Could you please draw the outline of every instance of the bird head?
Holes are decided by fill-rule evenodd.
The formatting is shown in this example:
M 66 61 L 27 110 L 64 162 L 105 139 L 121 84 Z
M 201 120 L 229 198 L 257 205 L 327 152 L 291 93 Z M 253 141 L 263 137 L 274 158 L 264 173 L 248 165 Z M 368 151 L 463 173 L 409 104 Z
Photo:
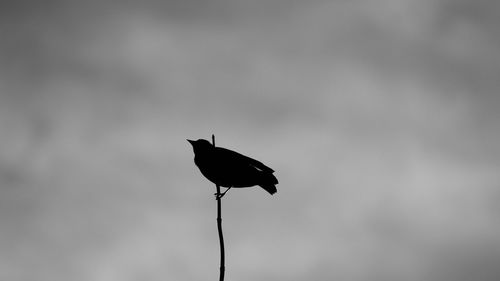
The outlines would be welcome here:
M 187 139 L 188 142 L 193 146 L 193 150 L 195 154 L 200 153 L 205 153 L 209 151 L 213 148 L 213 145 L 211 143 L 204 139 L 192 140 Z

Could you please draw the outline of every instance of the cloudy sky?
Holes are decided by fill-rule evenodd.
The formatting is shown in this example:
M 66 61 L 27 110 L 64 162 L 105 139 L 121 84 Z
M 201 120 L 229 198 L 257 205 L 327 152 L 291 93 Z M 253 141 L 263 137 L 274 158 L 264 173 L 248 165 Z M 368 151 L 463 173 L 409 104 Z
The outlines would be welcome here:
M 185 139 L 209 138 L 215 133 L 217 144 L 256 158 L 275 169 L 280 183 L 274 197 L 259 188 L 231 190 L 222 201 L 226 251 L 226 280 L 296 281 L 303 280 L 374 281 L 495 281 L 500 279 L 500 39 L 500 5 L 494 1 L 442 0 L 313 1 L 283 0 L 187 0 L 165 1 L 72 0 L 30 1 L 3 1 L 0 9 L 0 279 L 6 281 L 103 281 L 218 280 L 219 254 L 213 184 L 204 179 L 194 165 L 192 149 Z

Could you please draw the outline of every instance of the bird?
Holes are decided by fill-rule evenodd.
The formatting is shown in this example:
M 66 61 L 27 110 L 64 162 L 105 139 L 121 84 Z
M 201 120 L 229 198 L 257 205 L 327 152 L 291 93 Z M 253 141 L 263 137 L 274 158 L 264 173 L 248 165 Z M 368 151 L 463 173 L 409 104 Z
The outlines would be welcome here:
M 273 175 L 274 170 L 260 162 L 237 152 L 221 147 L 216 147 L 208 141 L 204 139 L 192 140 L 186 139 L 192 146 L 195 155 L 194 160 L 195 164 L 206 178 L 214 184 L 227 188 L 225 192 L 220 194 L 215 194 L 217 198 L 221 198 L 228 191 L 233 187 L 238 188 L 257 186 L 261 187 L 272 195 L 277 192 L 276 185 L 278 182 L 277 178 Z

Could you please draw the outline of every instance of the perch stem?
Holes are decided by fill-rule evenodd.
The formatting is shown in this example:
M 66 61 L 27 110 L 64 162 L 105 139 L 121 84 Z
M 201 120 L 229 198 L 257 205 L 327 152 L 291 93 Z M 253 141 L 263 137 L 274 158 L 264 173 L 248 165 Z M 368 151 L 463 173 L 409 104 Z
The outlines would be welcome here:
M 219 185 L 216 185 L 216 189 L 217 195 L 216 199 L 217 201 L 217 226 L 219 238 L 220 252 L 220 270 L 219 281 L 223 281 L 224 280 L 225 270 L 225 254 L 224 243 L 222 227 L 221 206 L 221 200 L 222 198 Z M 212 144 L 215 148 L 215 137 L 212 133 Z

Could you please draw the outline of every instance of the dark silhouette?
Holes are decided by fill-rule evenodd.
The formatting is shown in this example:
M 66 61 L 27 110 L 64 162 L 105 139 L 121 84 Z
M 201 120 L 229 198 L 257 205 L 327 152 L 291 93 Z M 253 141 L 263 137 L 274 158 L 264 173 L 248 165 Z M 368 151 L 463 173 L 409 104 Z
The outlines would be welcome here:
M 271 194 L 277 193 L 276 185 L 279 182 L 273 174 L 274 170 L 256 160 L 231 150 L 220 147 L 216 147 L 206 140 L 200 139 L 195 141 L 187 139 L 193 147 L 195 156 L 194 161 L 204 176 L 209 180 L 217 185 L 228 188 L 225 192 L 220 194 L 216 194 L 217 197 L 222 197 L 232 187 L 238 188 L 249 187 L 257 185 L 261 187 Z

